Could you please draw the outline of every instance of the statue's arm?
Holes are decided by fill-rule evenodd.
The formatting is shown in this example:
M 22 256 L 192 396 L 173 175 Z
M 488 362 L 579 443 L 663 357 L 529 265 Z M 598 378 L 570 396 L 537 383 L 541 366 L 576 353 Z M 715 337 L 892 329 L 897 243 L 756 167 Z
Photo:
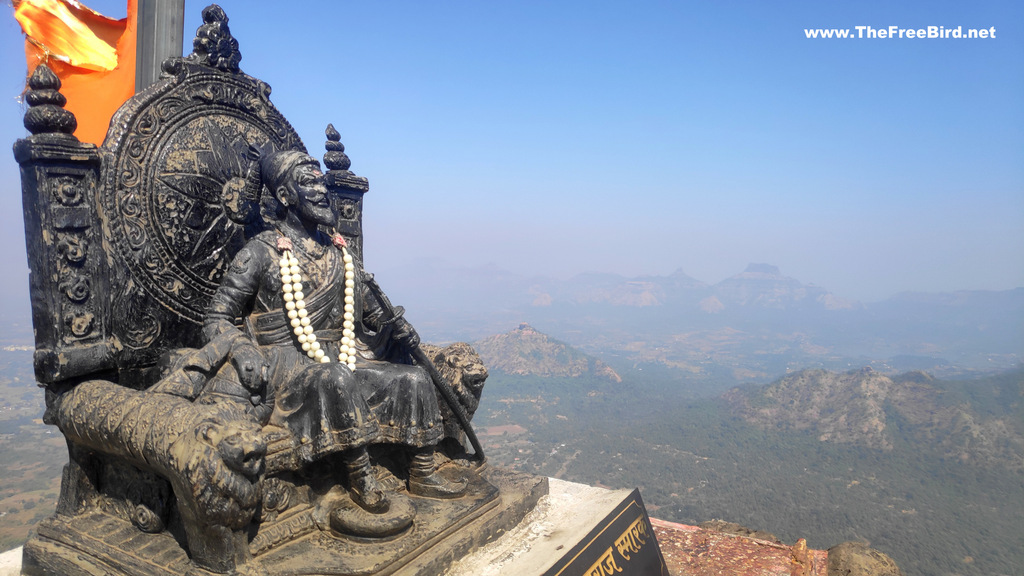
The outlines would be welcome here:
M 203 327 L 205 340 L 209 341 L 227 332 L 241 333 L 235 325 L 235 320 L 245 315 L 251 308 L 257 296 L 261 277 L 265 267 L 261 261 L 266 259 L 261 257 L 251 242 L 238 252 L 212 298 L 207 312 Z
M 376 284 L 373 275 L 358 267 L 359 273 L 359 280 L 357 285 L 362 306 L 362 320 L 365 325 L 375 331 L 379 330 L 386 320 L 385 313 L 385 307 L 391 303 L 382 302 L 386 297 Z
M 367 324 L 376 329 L 389 321 L 394 316 L 394 308 L 371 274 L 364 272 L 361 292 L 363 304 L 363 319 Z M 403 316 L 394 321 L 390 337 L 396 343 L 410 350 L 416 348 L 421 342 L 418 334 L 413 327 Z
M 258 296 L 261 279 L 270 261 L 270 255 L 258 251 L 264 246 L 252 241 L 237 254 L 211 300 L 204 324 L 204 336 L 208 342 L 220 341 L 229 347 L 226 353 L 235 369 L 241 384 L 250 392 L 260 392 L 264 387 L 267 374 L 266 360 L 252 336 L 245 334 L 236 327 L 235 320 L 248 315 Z

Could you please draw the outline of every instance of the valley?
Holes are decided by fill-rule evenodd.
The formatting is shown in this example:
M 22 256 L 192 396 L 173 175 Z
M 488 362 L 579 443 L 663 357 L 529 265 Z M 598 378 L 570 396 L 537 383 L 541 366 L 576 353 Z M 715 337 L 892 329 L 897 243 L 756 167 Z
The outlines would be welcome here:
M 907 575 L 1013 575 L 1024 562 L 1024 536 L 1018 521 L 1024 514 L 1024 487 L 1021 482 L 1024 370 L 972 381 L 934 382 L 923 396 L 973 397 L 973 402 L 959 405 L 951 427 L 902 416 L 898 402 L 884 401 L 882 431 L 865 406 L 852 406 L 842 393 L 832 394 L 822 413 L 848 412 L 840 426 L 826 418 L 750 420 L 739 396 L 756 405 L 779 384 L 731 390 L 726 396 L 692 401 L 673 394 L 669 383 L 625 380 L 618 386 L 581 379 L 575 381 L 494 375 L 485 390 L 487 410 L 477 416 L 481 427 L 502 433 L 484 436 L 485 447 L 494 463 L 578 482 L 615 488 L 640 487 L 652 516 L 690 524 L 720 519 L 771 532 L 787 543 L 806 538 L 811 547 L 826 548 L 848 540 L 863 541 L 893 557 Z M 1000 429 L 1006 434 L 988 444 L 975 442 L 979 434 L 961 427 L 967 417 L 980 424 L 976 429 Z M 1000 413 L 983 415 L 994 390 L 1014 392 Z M 993 456 L 990 446 L 999 446 L 1000 456 Z M 879 432 L 888 442 L 877 443 Z

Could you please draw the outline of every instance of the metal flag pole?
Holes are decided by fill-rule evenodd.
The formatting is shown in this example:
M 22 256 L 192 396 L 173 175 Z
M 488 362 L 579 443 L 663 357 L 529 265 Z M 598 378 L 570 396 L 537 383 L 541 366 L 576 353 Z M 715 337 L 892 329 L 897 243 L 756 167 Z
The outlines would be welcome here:
M 162 63 L 167 57 L 182 56 L 184 16 L 184 0 L 138 0 L 137 23 L 136 66 L 135 92 L 138 93 L 159 79 Z

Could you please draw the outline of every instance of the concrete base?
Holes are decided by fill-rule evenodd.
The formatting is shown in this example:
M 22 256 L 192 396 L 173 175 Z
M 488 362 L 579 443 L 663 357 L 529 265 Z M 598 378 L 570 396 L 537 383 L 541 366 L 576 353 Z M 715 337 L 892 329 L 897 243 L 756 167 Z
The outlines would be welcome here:
M 549 492 L 519 525 L 496 540 L 470 554 L 451 566 L 445 575 L 453 576 L 540 575 L 549 569 L 583 538 L 630 494 L 631 490 L 611 490 L 573 483 L 551 478 L 549 482 Z
M 21 547 L 0 553 L 0 576 L 18 576 L 21 571 L 21 567 L 23 550 L 22 546 Z

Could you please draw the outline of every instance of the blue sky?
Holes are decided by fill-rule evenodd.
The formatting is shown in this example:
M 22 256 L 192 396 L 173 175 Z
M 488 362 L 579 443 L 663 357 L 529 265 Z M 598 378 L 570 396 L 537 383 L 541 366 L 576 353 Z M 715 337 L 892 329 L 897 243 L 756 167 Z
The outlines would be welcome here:
M 1024 285 L 1024 4 L 1013 2 L 478 2 L 278 2 L 223 0 L 248 73 L 272 84 L 274 101 L 316 156 L 323 155 L 323 127 L 331 121 L 341 133 L 356 172 L 371 179 L 366 203 L 367 269 L 384 272 L 424 258 L 566 278 L 586 270 L 629 275 L 683 272 L 711 284 L 741 271 L 751 262 L 775 263 L 787 275 L 828 288 L 841 297 L 873 301 L 907 290 L 1007 289 Z M 0 67 L 0 139 L 10 143 L 24 135 L 20 94 L 25 73 L 20 31 L 9 10 L 0 27 L 3 57 Z M 804 28 L 851 28 L 861 26 L 996 28 L 995 40 L 806 39 Z M 13 209 L 0 214 L 7 269 L 0 293 L 23 298 L 27 284 L 21 215 Z M 16 163 L 0 154 L 0 191 L 15 206 L 20 196 Z M 186 1 L 185 38 L 189 44 L 205 2 Z M 109 16 L 124 16 L 124 1 L 85 2 Z

